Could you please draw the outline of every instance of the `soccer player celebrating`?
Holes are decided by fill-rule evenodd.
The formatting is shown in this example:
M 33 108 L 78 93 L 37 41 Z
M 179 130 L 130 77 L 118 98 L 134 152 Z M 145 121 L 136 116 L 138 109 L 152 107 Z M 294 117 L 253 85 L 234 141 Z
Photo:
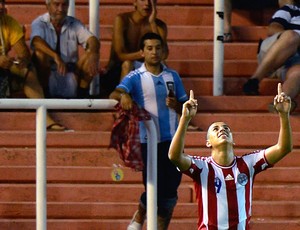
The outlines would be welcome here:
M 178 168 L 181 172 L 189 176 L 194 179 L 198 202 L 198 212 L 199 216 L 198 225 L 198 230 L 207 229 L 249 229 L 249 223 L 251 215 L 252 193 L 253 184 L 255 175 L 271 167 L 280 160 L 292 150 L 292 135 L 289 117 L 291 102 L 291 98 L 282 92 L 281 84 L 279 82 L 278 87 L 278 94 L 274 99 L 274 106 L 279 113 L 280 127 L 278 142 L 274 145 L 268 148 L 240 156 L 235 156 L 234 151 L 234 145 L 232 133 L 228 125 L 223 122 L 215 122 L 208 128 L 206 146 L 211 149 L 211 156 L 207 157 L 191 156 L 184 153 L 184 146 L 185 136 L 188 124 L 195 115 L 197 110 L 197 100 L 194 99 L 193 91 L 190 92 L 190 99 L 184 103 L 178 128 L 172 141 L 169 151 L 169 158 Z

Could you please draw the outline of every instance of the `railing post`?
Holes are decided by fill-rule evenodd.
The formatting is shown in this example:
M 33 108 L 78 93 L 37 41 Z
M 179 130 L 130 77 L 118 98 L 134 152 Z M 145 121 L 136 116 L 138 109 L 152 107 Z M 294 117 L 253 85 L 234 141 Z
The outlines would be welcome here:
M 75 17 L 75 0 L 69 0 L 69 4 L 68 13 L 69 16 Z
M 89 0 L 89 28 L 92 33 L 98 38 L 100 37 L 100 32 L 99 25 L 100 23 L 99 18 L 99 0 Z M 100 94 L 100 77 L 98 73 L 93 79 L 90 85 L 90 94 L 92 95 L 96 95 Z
M 223 81 L 224 49 L 223 37 L 224 33 L 224 0 L 214 0 L 214 51 L 213 72 L 213 96 L 221 96 L 223 93 Z
M 149 120 L 145 121 L 145 125 L 147 130 L 147 138 L 148 136 L 147 143 L 147 229 L 152 230 L 156 230 L 157 228 L 157 134 L 156 127 L 153 120 Z
M 46 230 L 47 228 L 47 188 L 46 183 L 47 185 L 46 160 L 46 106 L 41 106 L 37 108 L 36 119 L 36 230 Z

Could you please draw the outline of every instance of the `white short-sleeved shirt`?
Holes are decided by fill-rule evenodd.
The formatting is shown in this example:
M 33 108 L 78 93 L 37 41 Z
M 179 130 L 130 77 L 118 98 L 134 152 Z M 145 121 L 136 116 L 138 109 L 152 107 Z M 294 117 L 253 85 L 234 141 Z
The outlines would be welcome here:
M 210 157 L 205 157 L 193 156 L 190 168 L 182 173 L 191 177 L 194 181 L 198 204 L 198 212 L 199 216 L 198 225 L 198 230 L 211 229 L 216 229 L 220 230 L 231 229 L 243 230 L 248 229 L 248 225 L 251 217 L 252 196 L 253 184 L 255 175 L 264 170 L 273 166 L 269 165 L 265 157 L 265 149 L 241 156 L 236 156 L 232 165 L 226 167 L 219 165 Z
M 65 63 L 71 62 L 75 64 L 78 60 L 78 45 L 80 45 L 84 48 L 86 48 L 86 42 L 90 36 L 95 36 L 85 27 L 86 26 L 77 19 L 73 17 L 67 16 L 61 30 L 60 39 L 60 49 L 61 57 Z M 57 42 L 57 35 L 55 30 L 51 22 L 50 23 L 50 18 L 49 13 L 45 13 L 37 18 L 32 22 L 32 30 L 30 40 L 32 43 L 33 38 L 37 36 L 41 37 L 42 39 L 46 41 L 49 46 L 54 50 L 56 50 Z

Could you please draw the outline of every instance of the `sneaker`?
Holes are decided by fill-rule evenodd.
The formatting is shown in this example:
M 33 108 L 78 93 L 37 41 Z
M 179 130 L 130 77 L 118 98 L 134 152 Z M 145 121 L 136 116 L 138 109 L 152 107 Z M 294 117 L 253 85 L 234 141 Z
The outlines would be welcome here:
M 136 215 L 137 215 L 139 211 L 137 210 L 134 214 L 132 219 L 130 223 L 127 228 L 127 230 L 142 230 L 143 225 L 142 224 L 137 222 L 136 219 Z
M 259 90 L 259 83 L 258 79 L 249 79 L 243 86 L 243 92 L 247 95 L 259 95 L 258 88 Z
M 278 113 L 276 109 L 277 108 L 275 108 L 273 103 L 270 103 L 268 106 L 268 111 L 271 113 Z M 290 114 L 295 111 L 295 110 L 297 107 L 297 103 L 293 100 L 292 99 L 291 104 Z

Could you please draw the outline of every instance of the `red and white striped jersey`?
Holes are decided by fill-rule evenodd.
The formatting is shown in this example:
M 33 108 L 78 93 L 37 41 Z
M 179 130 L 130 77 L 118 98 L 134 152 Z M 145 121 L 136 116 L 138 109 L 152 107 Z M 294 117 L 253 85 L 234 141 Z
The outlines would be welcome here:
M 265 158 L 265 150 L 260 150 L 241 156 L 236 156 L 232 165 L 226 167 L 219 165 L 210 157 L 205 157 L 193 156 L 191 167 L 187 170 L 183 172 L 194 180 L 198 204 L 198 213 L 199 217 L 198 224 L 198 230 L 210 229 L 217 230 L 229 230 L 227 229 L 242 230 L 249 229 L 249 223 L 251 215 L 252 193 L 254 179 L 256 174 L 270 167 Z

